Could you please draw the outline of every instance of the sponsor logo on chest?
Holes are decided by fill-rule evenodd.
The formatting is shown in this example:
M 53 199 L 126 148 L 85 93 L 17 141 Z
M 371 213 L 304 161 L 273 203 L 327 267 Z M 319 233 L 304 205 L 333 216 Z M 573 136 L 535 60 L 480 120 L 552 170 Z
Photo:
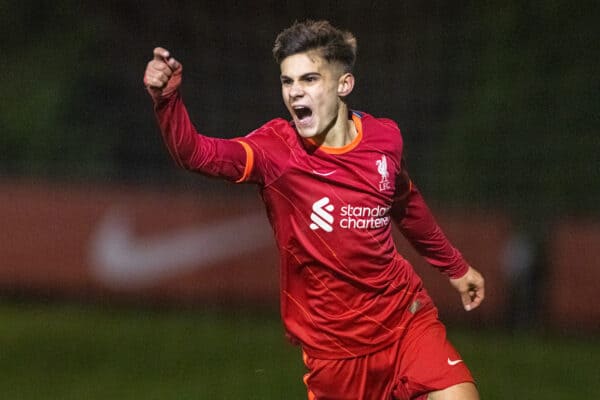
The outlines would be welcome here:
M 389 207 L 378 206 L 372 207 L 367 207 L 358 205 L 346 204 L 342 206 L 337 210 L 328 197 L 324 197 L 313 203 L 310 217 L 311 221 L 310 228 L 313 230 L 322 230 L 326 232 L 332 232 L 335 226 L 344 229 L 376 229 L 386 227 L 390 222 Z
M 322 230 L 326 232 L 331 232 L 337 227 L 348 230 L 355 229 L 363 230 L 366 229 L 378 229 L 389 225 L 391 219 L 389 213 L 391 207 L 387 206 L 379 206 L 371 207 L 358 203 L 348 203 L 341 205 L 334 205 L 329 197 L 322 197 L 313 203 L 311 207 L 310 220 L 310 228 L 313 230 Z M 382 154 L 371 166 L 373 172 L 369 176 L 377 179 L 376 184 L 379 192 L 383 192 L 393 190 L 389 169 L 387 157 Z M 334 175 L 335 170 L 325 173 L 313 170 L 312 173 L 322 176 Z

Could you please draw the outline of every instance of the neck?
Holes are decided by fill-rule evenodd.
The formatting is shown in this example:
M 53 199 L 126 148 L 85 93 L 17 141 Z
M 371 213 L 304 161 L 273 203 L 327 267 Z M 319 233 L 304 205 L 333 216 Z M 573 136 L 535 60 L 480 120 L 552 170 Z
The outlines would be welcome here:
M 354 140 L 357 135 L 357 131 L 353 121 L 349 115 L 349 110 L 346 104 L 342 102 L 340 106 L 336 117 L 332 121 L 327 130 L 321 135 L 314 138 L 315 143 L 320 146 L 322 145 L 328 147 L 337 148 L 346 146 Z

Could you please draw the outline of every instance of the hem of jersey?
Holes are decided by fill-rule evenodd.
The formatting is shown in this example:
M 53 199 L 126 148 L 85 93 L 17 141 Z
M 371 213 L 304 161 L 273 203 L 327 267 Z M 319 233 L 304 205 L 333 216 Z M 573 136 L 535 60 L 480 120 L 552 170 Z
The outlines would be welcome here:
M 423 317 L 426 313 L 435 312 L 437 313 L 436 305 L 432 304 L 422 309 L 406 323 L 406 329 L 397 330 L 399 331 L 386 340 L 376 346 L 370 346 L 368 345 L 362 346 L 356 350 L 350 349 L 346 352 L 336 352 L 324 350 L 310 349 L 303 345 L 301 345 L 302 352 L 310 358 L 325 360 L 334 360 L 349 359 L 366 356 L 367 355 L 378 352 L 392 345 L 402 338 L 406 334 L 415 316 Z M 354 355 L 348 355 L 348 352 L 352 352 Z

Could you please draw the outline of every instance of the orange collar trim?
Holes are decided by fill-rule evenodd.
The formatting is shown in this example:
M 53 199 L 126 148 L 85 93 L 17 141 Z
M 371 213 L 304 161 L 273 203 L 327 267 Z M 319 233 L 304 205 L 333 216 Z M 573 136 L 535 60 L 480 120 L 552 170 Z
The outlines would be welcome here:
M 318 149 L 328 154 L 338 155 L 346 153 L 354 149 L 361 142 L 363 135 L 362 122 L 360 117 L 354 113 L 352 113 L 352 119 L 357 130 L 357 134 L 353 141 L 344 146 L 340 147 L 333 147 L 322 145 L 318 146 Z M 304 140 L 315 146 L 317 146 L 316 142 L 310 138 Z

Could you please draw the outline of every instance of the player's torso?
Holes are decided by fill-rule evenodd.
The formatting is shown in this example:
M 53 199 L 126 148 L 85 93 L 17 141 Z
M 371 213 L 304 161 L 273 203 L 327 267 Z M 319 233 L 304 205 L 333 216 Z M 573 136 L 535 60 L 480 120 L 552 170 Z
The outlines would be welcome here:
M 395 249 L 391 235 L 391 208 L 395 191 L 395 177 L 400 172 L 402 144 L 399 132 L 371 118 L 362 118 L 362 134 L 341 153 L 307 148 L 299 141 L 292 148 L 292 155 L 280 177 L 264 189 L 263 194 L 271 220 L 276 229 L 278 243 L 284 252 L 293 252 L 297 265 L 321 263 L 349 276 L 358 275 L 362 278 L 379 275 L 381 269 L 388 265 L 395 256 Z
M 409 307 L 421 293 L 421 282 L 410 265 L 396 251 L 391 232 L 392 226 L 391 210 L 396 188 L 396 178 L 401 168 L 402 139 L 396 126 L 367 117 L 362 118 L 362 136 L 338 154 L 307 148 L 298 138 L 293 130 L 286 131 L 286 146 L 279 146 L 285 154 L 273 168 L 275 178 L 263 186 L 262 193 L 275 233 L 281 256 L 281 314 L 288 334 L 301 342 L 308 355 L 325 358 L 340 358 L 364 354 L 386 346 L 401 335 L 406 324 L 413 314 Z

